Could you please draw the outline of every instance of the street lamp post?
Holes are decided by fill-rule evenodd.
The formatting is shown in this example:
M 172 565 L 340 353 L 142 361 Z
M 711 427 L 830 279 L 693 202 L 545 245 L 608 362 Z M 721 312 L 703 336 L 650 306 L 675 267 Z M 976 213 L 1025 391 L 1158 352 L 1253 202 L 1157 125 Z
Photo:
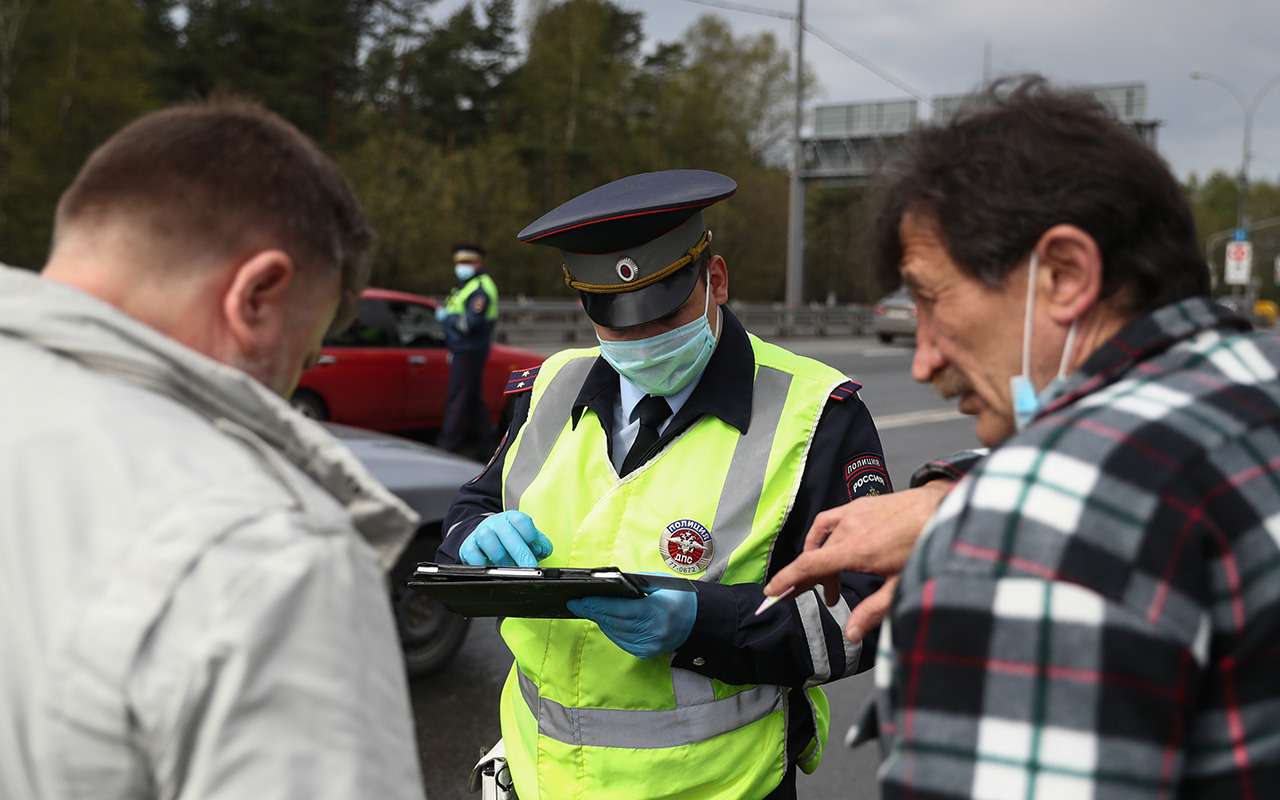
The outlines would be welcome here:
M 795 54 L 794 76 L 795 84 L 792 166 L 789 191 L 788 240 L 785 287 L 785 303 L 790 308 L 799 308 L 803 299 L 804 216 L 804 187 L 801 173 L 803 168 L 803 145 L 801 137 L 803 114 L 803 88 L 804 0 L 797 0 L 797 12 L 794 20 Z
M 1251 143 L 1254 114 L 1262 101 L 1270 91 L 1280 84 L 1280 73 L 1274 76 L 1249 100 L 1231 83 L 1221 76 L 1211 73 L 1196 71 L 1190 74 L 1191 79 L 1205 81 L 1216 84 L 1227 91 L 1239 104 L 1244 114 L 1244 122 L 1241 165 L 1237 180 L 1238 186 L 1236 230 L 1244 230 L 1247 226 L 1247 213 L 1248 171 L 1251 158 Z M 1252 278 L 1246 289 L 1251 305 L 1253 290 Z

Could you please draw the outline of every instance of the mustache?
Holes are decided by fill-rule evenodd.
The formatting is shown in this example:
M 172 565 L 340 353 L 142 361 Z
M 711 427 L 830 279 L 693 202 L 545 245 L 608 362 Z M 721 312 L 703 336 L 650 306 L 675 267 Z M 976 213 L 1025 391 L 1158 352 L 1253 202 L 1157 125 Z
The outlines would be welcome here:
M 954 367 L 949 366 L 934 376 L 931 382 L 934 389 L 942 398 L 950 400 L 972 391 L 972 387 L 968 380 Z

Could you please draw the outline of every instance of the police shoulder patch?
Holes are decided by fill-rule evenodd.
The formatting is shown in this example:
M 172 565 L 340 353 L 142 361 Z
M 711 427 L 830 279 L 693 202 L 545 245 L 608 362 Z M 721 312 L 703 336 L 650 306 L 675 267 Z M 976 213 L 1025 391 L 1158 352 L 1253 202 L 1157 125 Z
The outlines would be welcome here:
M 889 493 L 891 489 L 889 478 L 882 455 L 874 452 L 865 452 L 857 455 L 847 462 L 843 470 L 843 477 L 850 500 L 865 496 L 871 496 Z
M 862 388 L 862 385 L 856 381 L 850 379 L 835 387 L 830 394 L 830 399 L 837 401 L 844 401 L 856 396 L 857 392 Z
M 535 379 L 540 369 L 540 365 L 533 367 L 513 371 L 508 378 L 503 394 L 509 395 L 531 390 L 533 387 Z

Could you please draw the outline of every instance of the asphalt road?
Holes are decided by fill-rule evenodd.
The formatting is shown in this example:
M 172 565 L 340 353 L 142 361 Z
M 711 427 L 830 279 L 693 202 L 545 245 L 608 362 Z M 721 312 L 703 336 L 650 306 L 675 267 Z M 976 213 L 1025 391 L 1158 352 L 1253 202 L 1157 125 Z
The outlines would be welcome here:
M 497 702 L 499 692 L 512 660 L 492 620 L 476 620 L 458 657 L 442 672 L 414 683 L 412 689 L 419 741 L 429 796 L 434 800 L 461 800 L 476 797 L 465 790 L 466 777 L 475 760 L 499 737 Z M 913 469 L 930 457 L 976 446 L 972 420 L 959 415 L 927 387 L 913 383 L 909 373 L 911 350 L 908 344 L 884 346 L 871 339 L 834 339 L 781 341 L 787 348 L 829 363 L 864 384 L 860 395 L 875 417 L 894 485 L 904 488 Z M 798 796 L 812 800 L 835 798 L 878 798 L 874 775 L 879 761 L 874 746 L 852 751 L 842 747 L 843 736 L 869 697 L 872 676 L 868 673 L 827 686 L 832 708 L 832 738 L 825 760 L 813 776 L 800 775 Z

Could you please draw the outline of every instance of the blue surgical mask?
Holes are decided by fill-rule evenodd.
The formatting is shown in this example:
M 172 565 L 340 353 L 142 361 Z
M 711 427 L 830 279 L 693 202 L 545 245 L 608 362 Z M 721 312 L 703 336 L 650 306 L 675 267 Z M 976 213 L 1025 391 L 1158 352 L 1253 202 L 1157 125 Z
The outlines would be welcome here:
M 469 280 L 476 274 L 476 270 L 475 266 L 471 264 L 462 263 L 455 265 L 454 269 L 456 277 L 461 283 Z
M 696 379 L 702 372 L 714 351 L 718 336 L 719 316 L 717 320 L 717 331 L 712 331 L 708 318 L 710 291 L 708 270 L 706 299 L 703 316 L 678 328 L 644 339 L 625 341 L 599 340 L 601 355 L 619 374 L 625 377 L 647 394 L 667 397 L 678 393 Z
M 1038 259 L 1034 251 L 1030 257 L 1022 352 L 1022 373 L 1010 379 L 1011 396 L 1016 430 L 1021 432 L 1060 391 L 1066 380 L 1066 369 L 1072 353 L 1077 327 L 1077 321 L 1072 321 L 1061 358 L 1058 375 L 1038 394 L 1030 377 L 1030 352 Z

